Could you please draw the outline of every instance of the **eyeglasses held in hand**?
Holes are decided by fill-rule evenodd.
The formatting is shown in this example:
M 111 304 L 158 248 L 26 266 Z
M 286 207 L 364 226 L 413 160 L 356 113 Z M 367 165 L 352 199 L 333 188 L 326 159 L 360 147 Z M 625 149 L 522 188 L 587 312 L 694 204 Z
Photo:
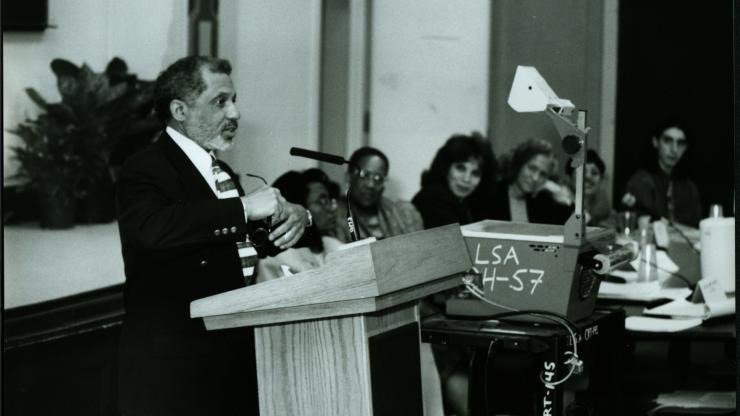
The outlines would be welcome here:
M 254 174 L 245 173 L 244 175 L 248 177 L 255 178 L 256 178 L 260 180 L 266 185 L 268 185 L 267 181 L 262 177 L 258 175 Z

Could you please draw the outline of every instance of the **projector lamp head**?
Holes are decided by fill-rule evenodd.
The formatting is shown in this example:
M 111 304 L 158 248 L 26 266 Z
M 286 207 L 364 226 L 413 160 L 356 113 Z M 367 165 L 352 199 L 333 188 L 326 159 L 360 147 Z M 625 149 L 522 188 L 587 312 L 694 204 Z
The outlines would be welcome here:
M 559 98 L 545 80 L 534 67 L 519 65 L 517 68 L 511 90 L 507 101 L 510 107 L 518 112 L 541 112 L 550 108 L 561 114 L 569 115 L 575 107 L 570 100 Z

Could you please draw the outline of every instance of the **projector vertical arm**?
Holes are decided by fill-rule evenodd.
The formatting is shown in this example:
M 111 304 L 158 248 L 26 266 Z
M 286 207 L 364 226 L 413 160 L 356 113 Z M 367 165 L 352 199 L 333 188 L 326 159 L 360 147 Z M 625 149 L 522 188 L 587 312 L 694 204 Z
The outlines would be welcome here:
M 583 201 L 583 187 L 585 154 L 587 147 L 587 134 L 589 129 L 586 125 L 586 111 L 578 111 L 577 124 L 575 124 L 554 107 L 548 106 L 545 112 L 551 119 L 561 137 L 561 143 L 564 150 L 572 159 L 571 165 L 575 170 L 576 174 L 575 195 L 575 209 L 565 224 L 564 235 L 564 245 L 569 246 L 580 246 L 585 236 L 585 219 Z

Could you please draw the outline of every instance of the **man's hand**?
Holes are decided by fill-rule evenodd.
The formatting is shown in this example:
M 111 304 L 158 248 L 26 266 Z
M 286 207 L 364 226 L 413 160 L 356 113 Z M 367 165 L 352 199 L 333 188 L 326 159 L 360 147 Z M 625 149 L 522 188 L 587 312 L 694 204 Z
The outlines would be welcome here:
M 547 180 L 543 185 L 542 189 L 549 191 L 555 201 L 563 205 L 569 206 L 574 204 L 575 197 L 568 187 L 550 180 Z
M 281 195 L 279 190 L 265 185 L 245 196 L 241 197 L 248 220 L 259 220 L 269 217 L 273 217 L 273 223 L 280 220 L 284 216 L 283 207 L 287 202 Z
M 300 239 L 304 232 L 305 228 L 308 223 L 308 218 L 305 207 L 295 204 L 286 202 L 283 205 L 282 215 L 276 219 L 273 223 L 280 222 L 283 218 L 288 218 L 275 229 L 270 234 L 269 238 L 275 245 L 282 249 L 290 248 Z

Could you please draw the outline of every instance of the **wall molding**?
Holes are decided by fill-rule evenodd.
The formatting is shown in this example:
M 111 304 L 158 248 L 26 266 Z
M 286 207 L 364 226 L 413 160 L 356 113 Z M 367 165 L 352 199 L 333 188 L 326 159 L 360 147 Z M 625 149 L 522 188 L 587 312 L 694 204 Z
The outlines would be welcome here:
M 3 322 L 4 326 L 3 347 L 4 351 L 46 342 L 121 325 L 125 314 L 123 299 L 123 284 L 105 288 L 40 303 L 3 310 Z

